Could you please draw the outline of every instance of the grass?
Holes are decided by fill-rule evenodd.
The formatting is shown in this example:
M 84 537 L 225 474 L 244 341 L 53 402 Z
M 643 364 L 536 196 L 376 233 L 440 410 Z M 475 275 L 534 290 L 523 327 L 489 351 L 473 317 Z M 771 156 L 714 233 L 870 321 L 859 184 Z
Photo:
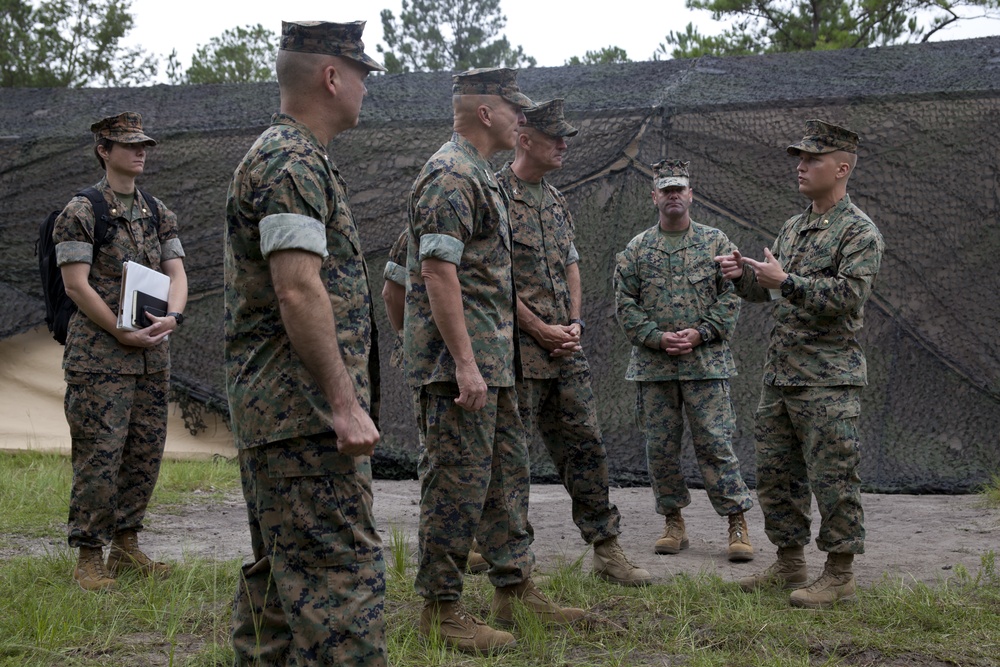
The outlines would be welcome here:
M 985 485 L 980 493 L 986 506 L 992 508 L 1000 508 L 1000 472 L 993 475 L 991 482 Z
M 54 453 L 1 451 L 0 459 L 0 534 L 15 534 L 31 537 L 55 537 L 64 535 L 72 477 L 72 467 L 68 457 Z M 150 504 L 152 508 L 219 498 L 240 488 L 239 468 L 234 462 L 218 457 L 212 460 L 192 461 L 164 461 L 161 467 L 160 475 Z
M 1000 666 L 1000 572 L 994 551 L 986 553 L 975 573 L 956 566 L 953 578 L 932 586 L 889 578 L 860 591 L 857 602 L 821 612 L 791 609 L 785 593 L 770 590 L 746 595 L 732 583 L 704 573 L 682 574 L 650 587 L 627 590 L 589 577 L 582 559 L 556 566 L 543 589 L 561 603 L 590 609 L 597 620 L 585 628 L 546 629 L 524 614 L 516 616 L 518 647 L 500 656 L 465 656 L 419 636 L 416 624 L 423 601 L 413 592 L 414 547 L 399 528 L 390 526 L 385 547 L 387 567 L 386 615 L 390 664 L 396 667 L 461 666 L 534 667 L 538 665 L 734 667 L 768 666 L 909 665 L 924 667 L 947 665 Z M 74 558 L 67 548 L 45 554 L 0 558 L 0 667 L 123 665 L 207 667 L 232 664 L 229 630 L 231 601 L 239 572 L 239 562 L 185 559 L 164 582 L 136 576 L 123 576 L 116 591 L 98 594 L 82 592 L 69 578 Z M 66 459 L 36 454 L 0 455 L 0 534 L 20 536 L 32 535 L 36 524 L 56 526 L 65 520 L 64 497 L 69 491 Z M 159 503 L 188 503 L 235 486 L 234 464 L 222 462 L 165 463 Z M 468 610 L 485 617 L 493 590 L 484 575 L 467 577 L 464 598 Z

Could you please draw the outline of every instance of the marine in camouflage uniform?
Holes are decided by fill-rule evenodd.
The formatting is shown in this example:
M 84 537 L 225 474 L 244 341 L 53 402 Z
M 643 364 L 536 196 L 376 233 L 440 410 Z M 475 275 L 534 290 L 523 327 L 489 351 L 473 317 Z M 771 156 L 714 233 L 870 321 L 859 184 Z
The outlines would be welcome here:
M 408 226 L 406 226 L 390 249 L 389 254 L 383 273 L 384 282 L 382 294 L 389 321 L 398 334 L 389 361 L 395 367 L 403 371 L 402 326 L 406 287 Z M 478 552 L 478 548 L 474 540 L 467 561 L 467 571 L 471 573 L 481 573 L 489 570 L 489 564 Z M 427 469 L 427 454 L 423 444 L 423 434 L 418 431 L 418 437 L 420 441 L 420 453 L 417 464 L 418 479 L 422 478 Z M 420 411 L 418 394 L 413 394 L 413 414 L 417 415 Z
M 439 633 L 448 644 L 467 651 L 487 651 L 515 643 L 511 633 L 495 631 L 460 605 L 467 557 L 474 537 L 491 565 L 488 576 L 497 589 L 493 605 L 499 622 L 513 623 L 510 599 L 530 597 L 545 620 L 568 620 L 529 581 L 534 560 L 526 524 L 528 493 L 528 457 L 514 389 L 516 354 L 510 230 L 503 194 L 486 159 L 498 150 L 512 148 L 523 109 L 531 104 L 516 86 L 516 69 L 475 70 L 454 76 L 455 134 L 426 163 L 412 186 L 409 202 L 408 276 L 404 322 L 405 370 L 419 402 L 418 424 L 427 450 L 427 469 L 421 478 L 421 509 L 418 533 L 419 560 L 414 589 L 426 600 L 420 622 L 421 634 Z
M 599 577 L 624 585 L 643 585 L 651 582 L 650 574 L 629 561 L 618 543 L 621 514 L 610 501 L 607 456 L 598 421 L 589 365 L 580 343 L 584 325 L 581 315 L 581 283 L 572 216 L 563 195 L 543 177 L 562 166 L 568 139 L 579 132 L 565 120 L 563 99 L 553 99 L 526 111 L 526 122 L 519 133 L 515 159 L 495 175 L 510 199 L 508 206 L 513 239 L 513 268 L 517 296 L 521 373 L 516 385 L 520 416 L 528 434 L 538 431 L 572 500 L 572 516 L 586 543 L 595 545 L 593 570 Z
M 235 170 L 228 194 L 225 248 L 225 361 L 228 395 L 253 548 L 253 562 L 244 566 L 235 598 L 233 639 L 237 665 L 385 665 L 384 564 L 381 541 L 373 518 L 370 455 L 378 438 L 376 427 L 378 386 L 376 337 L 367 270 L 345 183 L 325 147 L 336 133 L 357 123 L 367 72 L 384 70 L 363 52 L 363 23 L 284 23 L 277 67 L 283 110 L 299 109 L 307 122 L 278 112 Z M 333 95 L 323 83 L 327 68 L 334 67 L 341 84 Z M 315 104 L 341 111 L 334 116 L 316 114 Z
M 723 232 L 690 220 L 689 210 L 692 200 L 687 161 L 665 160 L 654 165 L 653 201 L 659 212 L 658 224 L 634 237 L 617 257 L 615 280 L 617 318 L 626 336 L 633 344 L 625 379 L 636 382 L 636 423 L 646 437 L 647 459 L 657 512 L 665 517 L 664 535 L 653 547 L 658 554 L 676 554 L 690 544 L 680 510 L 692 501 L 679 465 L 685 413 L 691 430 L 694 450 L 708 496 L 718 514 L 729 518 L 729 560 L 748 560 L 754 557 L 743 513 L 753 505 L 732 447 L 735 416 L 728 379 L 737 373 L 729 346 L 738 319 L 740 302 L 731 282 L 723 277 L 713 258 L 735 248 Z
M 858 470 L 860 451 L 857 423 L 860 413 L 860 388 L 867 384 L 866 359 L 855 335 L 862 327 L 864 306 L 871 293 L 885 247 L 876 225 L 851 201 L 845 190 L 855 165 L 859 136 L 848 129 L 817 120 L 807 122 L 807 136 L 787 150 L 799 159 L 799 190 L 813 201 L 809 209 L 785 222 L 762 262 L 742 257 L 737 251 L 719 258 L 725 271 L 735 280 L 738 293 L 749 301 L 773 301 L 774 323 L 765 362 L 762 393 L 756 414 L 757 495 L 764 513 L 766 535 L 778 548 L 778 560 L 767 571 L 740 581 L 747 591 L 762 585 L 803 586 L 807 576 L 802 547 L 810 541 L 811 495 L 815 496 L 822 517 L 816 546 L 829 554 L 823 575 L 806 589 L 793 592 L 791 602 L 797 606 L 825 607 L 840 599 L 853 597 L 855 586 L 852 570 L 853 555 L 864 552 L 865 531 Z
M 135 177 L 143 172 L 146 147 L 157 143 L 144 133 L 139 113 L 128 112 L 100 120 L 91 127 L 96 139 L 95 153 L 107 174 L 95 187 L 105 198 L 110 219 L 107 234 L 95 256 L 95 215 L 91 202 L 84 196 L 75 196 L 57 218 L 53 232 L 57 264 L 61 267 L 67 292 L 79 308 L 70 321 L 62 363 L 67 384 L 64 407 L 72 439 L 73 478 L 68 525 L 69 546 L 80 549 L 80 560 L 73 576 L 87 590 L 110 588 L 117 573 L 134 566 L 142 572 L 168 573 L 167 565 L 152 562 L 138 550 L 136 533 L 142 529 L 146 509 L 156 483 L 165 443 L 170 360 L 167 336 L 179 323 L 188 295 L 183 263 L 184 252 L 177 231 L 177 216 L 158 199 L 149 202 L 134 186 Z M 136 332 L 116 329 L 124 262 L 133 261 L 171 276 L 167 317 L 149 316 L 153 324 Z M 102 547 L 112 543 L 108 570 L 101 559 Z M 158 210 L 159 226 L 155 224 L 153 205 Z

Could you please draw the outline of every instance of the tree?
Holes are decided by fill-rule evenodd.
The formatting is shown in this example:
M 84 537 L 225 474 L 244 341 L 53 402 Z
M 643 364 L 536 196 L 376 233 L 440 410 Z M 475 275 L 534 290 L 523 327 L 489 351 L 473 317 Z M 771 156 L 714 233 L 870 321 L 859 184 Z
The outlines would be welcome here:
M 390 10 L 382 10 L 381 17 L 385 47 L 380 44 L 375 47 L 382 54 L 388 73 L 400 73 L 414 71 L 463 71 L 470 68 L 502 66 L 513 67 L 537 65 L 535 59 L 524 54 L 522 47 L 512 48 L 506 36 L 496 37 L 506 24 L 506 17 L 500 13 L 499 0 L 403 0 L 398 21 Z
M 612 63 L 624 63 L 631 62 L 627 55 L 626 51 L 616 46 L 603 47 L 598 51 L 587 51 L 582 59 L 578 56 L 574 56 L 564 62 L 567 65 L 586 65 Z
M 193 84 L 216 83 L 242 83 L 275 81 L 274 67 L 279 41 L 277 34 L 258 24 L 253 26 L 238 27 L 224 31 L 221 35 L 211 38 L 207 45 L 198 45 L 191 64 L 183 74 L 175 50 L 168 58 L 167 72 L 170 83 L 189 83 Z
M 108 86 L 136 85 L 148 82 L 157 72 L 156 60 L 139 47 L 127 48 L 119 42 L 132 29 L 134 22 L 130 12 L 131 0 L 44 0 L 35 7 L 24 0 L 0 0 L 0 87 L 79 87 L 87 85 Z
M 999 16 L 1000 0 L 686 0 L 687 8 L 711 11 L 713 20 L 730 22 L 730 27 L 717 36 L 703 35 L 690 23 L 683 32 L 670 31 L 652 57 L 697 57 L 703 55 L 744 55 L 779 52 L 868 47 L 910 42 L 924 42 L 940 30 L 963 19 Z M 976 16 L 960 16 L 959 9 L 978 8 L 983 12 Z M 930 18 L 921 22 L 921 16 Z

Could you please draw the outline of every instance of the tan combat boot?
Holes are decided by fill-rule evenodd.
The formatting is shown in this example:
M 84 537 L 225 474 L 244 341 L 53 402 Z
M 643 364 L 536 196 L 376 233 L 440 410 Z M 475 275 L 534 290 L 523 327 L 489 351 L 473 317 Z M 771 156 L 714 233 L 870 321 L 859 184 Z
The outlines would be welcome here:
M 793 592 L 790 597 L 791 606 L 815 609 L 822 609 L 831 607 L 837 600 L 846 602 L 855 600 L 856 583 L 852 568 L 854 554 L 841 554 L 829 553 L 825 565 L 823 574 L 815 581 L 807 587 Z
M 504 627 L 512 627 L 514 623 L 514 600 L 519 600 L 529 611 L 537 616 L 544 625 L 568 625 L 587 617 L 587 612 L 579 608 L 560 607 L 545 596 L 529 578 L 516 585 L 496 588 L 491 605 L 491 612 L 496 620 L 497 625 Z
M 421 613 L 418 630 L 425 637 L 438 636 L 450 647 L 469 653 L 490 653 L 514 647 L 516 643 L 514 636 L 507 632 L 496 630 L 477 617 L 467 612 L 459 601 L 427 601 Z
M 625 554 L 616 537 L 612 537 L 594 545 L 593 566 L 593 574 L 605 580 L 614 583 L 627 586 L 643 586 L 652 583 L 652 578 L 649 572 L 631 563 Z
M 115 587 L 116 581 L 108 572 L 103 559 L 103 548 L 80 547 L 77 565 L 73 573 L 73 578 L 84 591 L 96 591 L 109 589 Z
M 654 548 L 655 554 L 676 554 L 689 547 L 689 541 L 686 534 L 685 524 L 679 508 L 669 513 L 665 516 L 665 527 L 662 537 L 655 542 Z
M 777 587 L 787 589 L 798 589 L 805 585 L 808 577 L 803 546 L 778 548 L 776 561 L 763 571 L 740 579 L 738 583 L 743 590 L 749 592 L 762 587 Z
M 137 534 L 133 529 L 117 533 L 113 539 L 107 563 L 108 569 L 114 576 L 129 570 L 133 570 L 145 575 L 151 574 L 161 577 L 169 576 L 170 568 L 167 564 L 151 560 L 139 549 Z
M 748 561 L 753 559 L 754 553 L 749 537 L 747 523 L 743 512 L 739 512 L 728 516 L 729 526 L 729 544 L 727 550 L 728 561 L 735 562 Z
M 478 552 L 478 543 L 474 540 L 468 556 L 466 571 L 472 574 L 482 573 L 488 571 L 490 567 L 489 562 Z

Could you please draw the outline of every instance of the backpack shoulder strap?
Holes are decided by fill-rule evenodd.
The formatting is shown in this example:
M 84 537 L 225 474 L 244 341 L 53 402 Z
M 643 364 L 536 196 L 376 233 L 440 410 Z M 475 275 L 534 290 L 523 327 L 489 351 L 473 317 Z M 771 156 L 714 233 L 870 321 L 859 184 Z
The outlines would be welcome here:
M 103 194 L 93 186 L 77 192 L 77 196 L 85 196 L 91 203 L 95 218 L 94 235 L 94 250 L 95 256 L 99 247 L 104 243 L 110 220 L 108 206 Z

